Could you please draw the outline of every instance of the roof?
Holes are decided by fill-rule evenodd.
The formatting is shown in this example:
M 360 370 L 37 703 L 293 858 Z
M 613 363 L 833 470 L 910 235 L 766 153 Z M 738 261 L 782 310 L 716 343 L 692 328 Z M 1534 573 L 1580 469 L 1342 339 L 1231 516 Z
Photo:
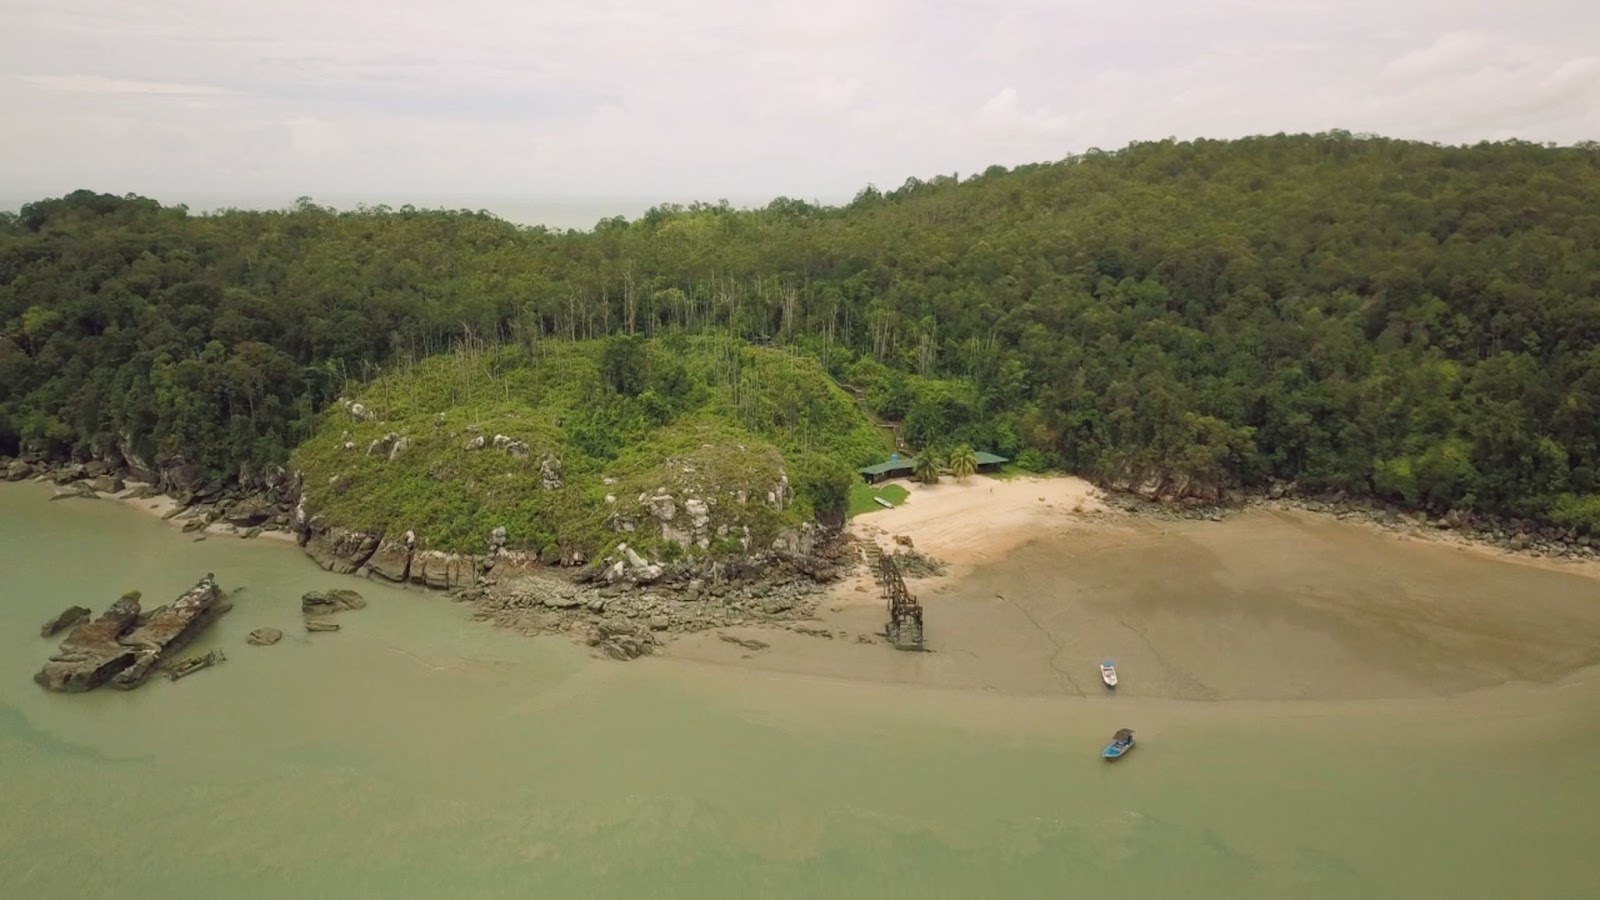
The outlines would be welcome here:
M 901 458 L 863 467 L 857 471 L 862 475 L 877 476 L 892 472 L 904 471 L 909 472 L 914 470 L 914 463 L 912 459 Z M 1009 459 L 987 452 L 980 451 L 975 453 L 976 465 L 1004 464 Z
M 894 471 L 910 471 L 914 469 L 913 461 L 905 459 L 899 459 L 876 464 L 861 468 L 859 473 L 869 475 L 879 475 Z

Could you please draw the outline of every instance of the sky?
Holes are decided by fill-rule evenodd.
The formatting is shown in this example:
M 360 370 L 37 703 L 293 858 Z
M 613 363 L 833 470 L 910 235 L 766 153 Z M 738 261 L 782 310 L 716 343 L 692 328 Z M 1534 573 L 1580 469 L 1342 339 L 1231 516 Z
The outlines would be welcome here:
M 839 202 L 869 183 L 891 189 L 912 176 L 958 175 L 1148 140 L 1344 130 L 1450 143 L 1510 138 L 1567 143 L 1600 138 L 1600 0 L 803 0 L 435 0 L 203 0 L 5 0 L 0 6 L 0 191 L 50 197 L 78 188 L 156 196 L 199 193 L 396 196 L 648 197 L 675 200 L 788 196 Z

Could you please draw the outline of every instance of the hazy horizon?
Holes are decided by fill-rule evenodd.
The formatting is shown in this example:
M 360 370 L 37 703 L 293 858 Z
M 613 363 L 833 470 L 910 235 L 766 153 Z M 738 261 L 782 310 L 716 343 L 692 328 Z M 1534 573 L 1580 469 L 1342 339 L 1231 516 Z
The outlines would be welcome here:
M 12 0 L 0 36 L 0 187 L 87 186 L 154 197 L 242 192 L 289 196 L 847 198 L 862 186 L 1044 160 L 1146 140 L 1345 130 L 1451 144 L 1510 138 L 1567 143 L 1600 138 L 1600 5 L 1544 0 L 1513 4 L 1483 0 L 1023 0 L 988 5 L 965 0 L 814 0 L 750 5 L 704 0 L 601 0 L 583 5 L 483 0 L 432 6 L 290 0 L 270 6 L 173 0 L 152 7 L 105 0 Z

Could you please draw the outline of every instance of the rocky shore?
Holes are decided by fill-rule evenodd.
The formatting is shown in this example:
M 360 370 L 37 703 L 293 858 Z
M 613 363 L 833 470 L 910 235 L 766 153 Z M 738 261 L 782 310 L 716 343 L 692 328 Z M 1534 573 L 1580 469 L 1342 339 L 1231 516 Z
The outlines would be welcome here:
M 1107 505 L 1121 512 L 1142 517 L 1216 521 L 1249 509 L 1276 509 L 1312 512 L 1379 528 L 1393 533 L 1453 539 L 1464 543 L 1531 558 L 1586 560 L 1600 559 L 1600 536 L 1585 534 L 1574 528 L 1561 528 L 1528 520 L 1493 517 L 1453 510 L 1442 515 L 1406 509 L 1371 498 L 1352 498 L 1342 493 L 1302 495 L 1293 484 L 1277 483 L 1266 489 L 1220 495 L 1216 501 L 1188 497 L 1177 499 L 1108 487 Z
M 279 470 L 244 474 L 232 485 L 205 481 L 179 457 L 163 457 L 154 468 L 99 460 L 67 463 L 0 459 L 0 476 L 11 481 L 29 479 L 55 484 L 62 499 L 108 497 L 133 501 L 165 495 L 175 504 L 163 516 L 181 524 L 184 532 L 224 532 L 247 538 L 274 531 L 290 536 L 326 571 L 442 591 L 477 608 L 476 618 L 526 633 L 563 633 L 583 641 L 614 658 L 631 659 L 653 652 L 665 635 L 726 627 L 768 624 L 806 629 L 827 586 L 857 565 L 857 553 L 842 530 L 807 527 L 766 549 L 732 557 L 650 560 L 623 542 L 609 555 L 592 560 L 574 554 L 552 562 L 507 547 L 504 528 L 487 534 L 481 554 L 449 553 L 421 547 L 413 531 L 395 535 L 344 528 L 305 513 L 298 474 Z M 332 630 L 338 626 L 308 612 L 307 629 Z

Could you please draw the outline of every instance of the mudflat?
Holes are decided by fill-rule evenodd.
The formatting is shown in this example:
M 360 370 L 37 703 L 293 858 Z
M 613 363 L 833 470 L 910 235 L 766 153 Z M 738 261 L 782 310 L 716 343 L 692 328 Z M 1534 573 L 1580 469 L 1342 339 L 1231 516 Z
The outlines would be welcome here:
M 1148 520 L 1107 510 L 1093 487 L 1074 477 L 992 481 L 979 476 L 967 482 L 913 487 L 905 506 L 857 518 L 852 526 L 858 537 L 890 550 L 912 547 L 948 564 L 945 575 L 907 580 L 924 606 L 928 653 L 899 653 L 860 637 L 881 631 L 885 608 L 866 570 L 840 586 L 822 607 L 822 627 L 831 635 L 779 632 L 760 636 L 772 646 L 756 653 L 711 634 L 691 636 L 669 646 L 669 657 L 821 676 L 1038 695 L 1102 696 L 1098 662 L 1113 659 L 1121 677 L 1117 695 L 1192 700 L 1371 699 L 1446 696 L 1510 682 L 1548 683 L 1600 661 L 1600 567 L 1593 563 L 1546 564 L 1445 540 L 1408 539 L 1317 514 L 1256 509 L 1217 522 Z

